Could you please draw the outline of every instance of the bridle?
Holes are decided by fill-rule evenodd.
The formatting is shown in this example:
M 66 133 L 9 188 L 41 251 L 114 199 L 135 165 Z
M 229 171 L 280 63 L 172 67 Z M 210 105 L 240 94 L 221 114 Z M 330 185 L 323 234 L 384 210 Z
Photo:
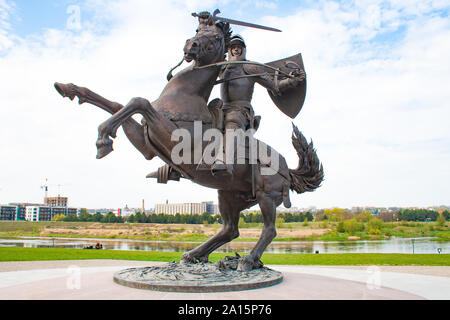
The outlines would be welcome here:
M 207 32 L 209 33 L 199 35 L 198 33 L 194 38 L 200 39 L 202 38 L 206 38 L 207 40 L 207 44 L 203 46 L 203 44 L 200 48 L 199 56 L 203 56 L 207 54 L 208 54 L 208 49 L 211 43 L 214 45 L 214 50 L 215 48 L 216 52 L 221 52 L 222 49 L 225 54 L 225 39 L 218 34 L 218 32 L 214 32 L 214 34 L 207 34 L 212 32 Z M 174 67 L 170 70 L 167 76 L 167 80 L 170 81 L 173 77 L 173 71 L 180 67 L 184 61 L 184 56 L 179 63 Z M 222 41 L 218 41 L 221 39 L 222 37 Z M 198 57 L 197 60 L 199 60 Z

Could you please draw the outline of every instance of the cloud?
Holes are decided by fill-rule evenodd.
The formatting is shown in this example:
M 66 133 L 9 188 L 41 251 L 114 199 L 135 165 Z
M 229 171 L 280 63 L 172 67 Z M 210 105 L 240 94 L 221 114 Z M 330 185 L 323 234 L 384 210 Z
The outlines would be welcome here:
M 450 38 L 448 17 L 433 13 L 434 7 L 421 11 L 409 11 L 409 15 L 416 15 L 414 19 L 402 17 L 402 12 L 408 8 L 395 5 L 389 19 L 376 23 L 369 23 L 363 16 L 361 8 L 354 6 L 344 9 L 336 3 L 324 2 L 323 7 L 300 11 L 288 17 L 266 17 L 266 24 L 278 26 L 284 31 L 281 36 L 264 34 L 248 29 L 243 34 L 248 42 L 250 58 L 260 61 L 269 57 L 273 59 L 294 54 L 296 50 L 302 52 L 309 80 L 307 100 L 303 110 L 296 122 L 308 137 L 312 137 L 325 168 L 326 180 L 322 188 L 311 194 L 301 196 L 300 206 L 321 203 L 327 206 L 376 205 L 424 205 L 446 203 L 444 176 L 448 177 L 448 160 L 450 155 L 445 145 L 449 142 L 450 132 L 446 123 L 450 115 L 449 102 L 449 75 Z M 295 156 L 289 150 L 289 126 L 286 118 L 269 129 L 265 120 L 273 116 L 275 111 L 264 98 L 265 93 L 261 92 L 254 100 L 255 107 L 263 116 L 262 128 L 259 133 L 262 139 L 279 148 L 282 154 L 286 155 L 292 167 L 296 161 Z M 405 36 L 398 41 L 377 42 L 376 36 L 388 30 L 378 27 L 385 25 L 392 26 L 405 27 Z
M 12 12 L 13 8 L 10 3 L 5 0 L 0 0 L 0 54 L 5 50 L 11 47 L 13 43 L 11 34 L 9 33 L 10 29 L 10 22 L 9 24 L 10 13 Z
M 248 44 L 248 58 L 260 62 L 268 62 L 302 52 L 308 76 L 308 91 L 305 106 L 295 122 L 307 137 L 312 138 L 325 167 L 326 182 L 314 193 L 291 197 L 295 206 L 412 205 L 436 205 L 448 202 L 445 181 L 449 180 L 449 113 L 450 29 L 448 17 L 448 4 L 444 1 L 408 2 L 400 1 L 352 2 L 322 1 L 318 4 L 275 16 L 267 15 L 256 22 L 283 29 L 281 34 L 248 29 L 241 32 Z M 71 204 L 82 207 L 138 207 L 143 199 L 148 203 L 204 201 L 216 199 L 216 191 L 197 186 L 187 181 L 162 186 L 145 179 L 145 175 L 163 165 L 161 160 L 146 161 L 131 145 L 121 131 L 115 142 L 115 151 L 103 160 L 95 160 L 97 127 L 110 116 L 95 107 L 61 99 L 52 86 L 54 82 L 70 82 L 87 87 L 111 100 L 126 104 L 132 97 L 142 96 L 154 101 L 163 89 L 167 71 L 180 60 L 185 40 L 195 34 L 196 22 L 189 14 L 200 7 L 215 8 L 219 2 L 175 1 L 118 1 L 89 0 L 81 3 L 82 30 L 76 31 L 63 27 L 20 39 L 8 27 L 8 13 L 13 3 L 0 0 L 0 73 L 0 146 L 3 155 L 0 159 L 0 202 L 25 201 L 40 201 L 43 195 L 40 186 L 48 177 L 51 184 L 63 184 L 62 192 L 70 196 Z M 256 113 L 264 116 L 257 136 L 285 155 L 290 167 L 296 167 L 298 159 L 291 143 L 291 121 L 275 108 L 264 89 L 256 87 L 253 103 Z M 227 15 L 233 16 L 231 9 L 237 2 L 227 2 Z M 220 95 L 216 87 L 211 98 Z

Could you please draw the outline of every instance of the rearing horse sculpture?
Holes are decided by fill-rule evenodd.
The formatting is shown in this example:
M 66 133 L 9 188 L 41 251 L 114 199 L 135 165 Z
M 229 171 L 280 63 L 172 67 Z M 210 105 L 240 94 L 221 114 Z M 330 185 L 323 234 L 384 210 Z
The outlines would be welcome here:
M 310 145 L 294 125 L 293 144 L 299 156 L 299 167 L 293 171 L 289 169 L 284 158 L 276 153 L 279 158 L 279 171 L 272 175 L 262 175 L 260 162 L 256 165 L 256 169 L 252 172 L 250 164 L 235 164 L 231 175 L 216 176 L 209 170 L 199 170 L 196 163 L 175 164 L 171 157 L 172 150 L 177 144 L 172 138 L 173 131 L 181 128 L 186 129 L 193 134 L 195 121 L 202 121 L 203 130 L 213 127 L 213 119 L 208 107 L 209 98 L 220 71 L 219 65 L 203 69 L 199 67 L 224 61 L 227 48 L 227 42 L 231 34 L 228 23 L 201 23 L 194 38 L 188 40 L 184 48 L 185 60 L 194 63 L 174 76 L 169 82 L 158 99 L 151 103 L 143 98 L 134 98 L 125 107 L 117 103 L 109 101 L 86 88 L 82 88 L 71 84 L 55 83 L 55 87 L 60 94 L 73 100 L 77 95 L 80 104 L 87 102 L 103 109 L 114 115 L 100 126 L 97 144 L 98 152 L 97 158 L 102 158 L 113 150 L 111 137 L 115 139 L 117 130 L 122 125 L 127 136 L 134 146 L 149 160 L 158 156 L 183 177 L 203 186 L 218 189 L 219 207 L 223 222 L 223 227 L 218 233 L 204 243 L 183 255 L 182 262 L 207 262 L 209 256 L 214 250 L 239 236 L 238 224 L 241 211 L 259 204 L 264 220 L 264 224 L 260 238 L 250 254 L 241 259 L 238 264 L 238 270 L 248 270 L 262 266 L 260 259 L 266 248 L 276 236 L 275 220 L 277 207 L 282 203 L 290 208 L 289 189 L 301 193 L 314 190 L 319 187 L 323 179 L 323 170 L 314 149 L 311 141 Z M 131 118 L 135 114 L 141 114 L 143 118 L 142 125 Z M 192 145 L 202 143 L 202 148 L 206 147 L 206 142 L 193 141 Z M 276 151 L 269 147 L 270 152 Z

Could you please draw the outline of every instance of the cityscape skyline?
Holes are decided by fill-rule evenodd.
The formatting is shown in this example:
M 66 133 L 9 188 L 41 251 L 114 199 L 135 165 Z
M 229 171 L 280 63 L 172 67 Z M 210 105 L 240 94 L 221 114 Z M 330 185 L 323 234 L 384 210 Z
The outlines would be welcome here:
M 86 104 L 79 107 L 67 99 L 62 100 L 53 87 L 54 82 L 71 82 L 88 87 L 115 101 L 126 104 L 132 97 L 143 96 L 152 101 L 158 97 L 165 84 L 168 70 L 180 60 L 185 39 L 193 36 L 197 23 L 189 13 L 220 8 L 223 16 L 281 28 L 282 34 L 233 26 L 233 30 L 243 36 L 248 46 L 248 59 L 260 62 L 274 61 L 301 52 L 308 78 L 308 92 L 303 110 L 294 122 L 308 139 L 312 138 L 325 172 L 325 182 L 316 192 L 290 196 L 294 207 L 345 208 L 361 206 L 404 207 L 447 206 L 450 202 L 447 183 L 450 179 L 450 128 L 447 123 L 450 116 L 450 34 L 449 3 L 428 1 L 375 1 L 371 3 L 348 1 L 258 1 L 230 1 L 226 3 L 212 0 L 203 4 L 197 1 L 161 1 L 115 0 L 110 2 L 81 0 L 76 4 L 70 0 L 33 2 L 0 0 L 0 69 L 5 76 L 1 78 L 0 139 L 0 204 L 25 201 L 41 203 L 44 193 L 41 188 L 48 178 L 50 195 L 65 194 L 70 196 L 70 206 L 88 208 L 122 208 L 126 205 L 139 208 L 143 198 L 149 204 L 169 202 L 198 203 L 211 198 L 217 203 L 217 192 L 186 181 L 162 185 L 144 177 L 164 164 L 161 160 L 146 161 L 128 141 L 120 128 L 113 153 L 101 161 L 95 158 L 98 125 L 108 118 L 107 114 Z M 292 121 L 280 113 L 262 88 L 256 87 L 253 102 L 255 113 L 263 117 L 257 137 L 273 146 L 285 157 L 290 168 L 297 167 L 297 155 L 291 144 Z M 78 5 L 80 16 L 74 16 L 69 6 Z M 211 100 L 220 96 L 217 87 L 211 95 Z M 170 24 L 167 16 L 160 12 L 170 12 Z
M 115 212 L 118 210 L 129 210 L 135 212 L 143 212 L 143 208 L 146 213 L 164 213 L 164 207 L 172 205 L 178 208 L 186 207 L 186 205 L 198 205 L 193 208 L 213 208 L 214 213 L 218 213 L 218 202 L 205 200 L 197 203 L 195 202 L 181 202 L 177 201 L 171 202 L 167 199 L 165 203 L 155 203 L 148 206 L 134 206 L 127 203 L 118 207 L 101 206 L 96 208 L 83 206 L 70 206 L 79 209 L 85 209 L 94 213 L 95 209 L 102 213 Z M 282 205 L 277 209 L 287 212 L 296 212 L 317 211 L 331 209 L 343 209 L 353 211 L 372 209 L 386 209 L 391 210 L 412 208 L 431 209 L 450 209 L 450 205 L 443 204 L 439 205 L 419 206 L 361 206 L 339 207 L 338 206 L 324 207 L 311 206 L 307 207 L 296 207 L 286 208 Z M 40 202 L 21 201 L 15 202 L 0 202 L 0 205 L 11 205 L 16 206 L 19 204 L 23 205 L 36 206 L 63 207 L 69 207 L 69 197 L 58 195 L 58 197 L 47 197 Z M 255 207 L 243 211 L 252 211 L 259 210 Z M 185 213 L 190 213 L 191 209 L 186 211 Z M 52 199 L 47 203 L 48 199 Z M 59 201 L 63 201 L 60 205 Z M 60 200 L 58 198 L 64 199 Z

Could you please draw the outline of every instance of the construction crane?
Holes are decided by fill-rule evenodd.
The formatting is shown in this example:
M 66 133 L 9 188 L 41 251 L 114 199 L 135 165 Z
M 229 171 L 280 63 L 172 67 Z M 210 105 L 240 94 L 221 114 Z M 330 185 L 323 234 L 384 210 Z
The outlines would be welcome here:
M 60 191 L 61 187 L 66 186 L 62 184 L 53 184 L 49 185 L 48 183 L 48 179 L 46 177 L 46 180 L 45 185 L 41 186 L 41 190 L 42 188 L 44 191 L 44 201 L 45 203 L 45 199 L 48 198 L 48 192 L 49 186 L 54 186 L 58 187 L 58 197 L 60 197 Z
M 45 190 L 44 191 L 44 202 L 45 204 L 45 199 L 49 198 L 48 197 L 48 180 L 46 177 L 46 180 L 45 185 L 41 186 L 41 189 Z

